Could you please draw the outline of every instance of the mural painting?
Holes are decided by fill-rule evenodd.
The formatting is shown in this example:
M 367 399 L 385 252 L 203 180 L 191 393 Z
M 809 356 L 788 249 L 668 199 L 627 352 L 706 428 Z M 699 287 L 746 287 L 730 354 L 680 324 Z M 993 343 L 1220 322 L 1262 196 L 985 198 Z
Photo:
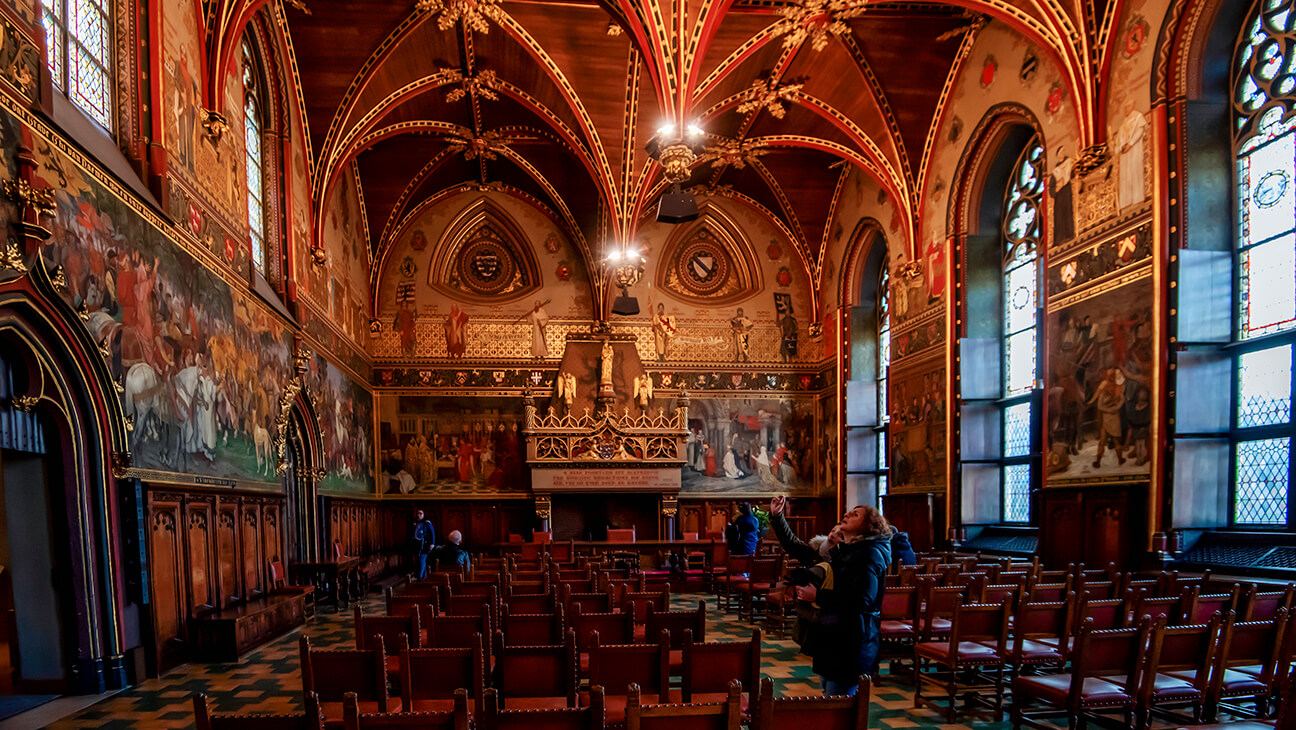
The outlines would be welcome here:
M 74 307 L 84 307 L 90 332 L 108 351 L 110 372 L 124 386 L 123 409 L 135 422 L 131 445 L 135 467 L 215 477 L 260 481 L 277 481 L 272 441 L 279 396 L 291 376 L 291 337 L 285 325 L 231 287 L 171 242 L 100 185 L 78 175 L 79 186 L 65 189 L 52 171 L 72 169 L 72 162 L 48 146 L 33 145 L 54 157 L 42 161 L 37 174 L 45 185 L 56 188 L 57 211 L 50 223 L 53 243 L 43 250 L 52 262 L 61 266 L 68 284 L 65 295 Z M 7 138 L 13 140 L 14 121 L 6 119 Z
M 373 453 L 370 435 L 373 427 L 373 396 L 334 365 L 317 354 L 312 360 L 307 377 L 307 382 L 316 407 L 325 454 L 323 467 L 326 473 L 319 486 L 322 491 L 371 492 L 373 482 Z
M 1142 279 L 1049 313 L 1047 340 L 1050 344 L 1047 390 L 1049 422 L 1046 472 L 1050 481 L 1083 477 L 1106 477 L 1149 474 L 1152 442 L 1153 329 L 1150 306 L 1153 298 L 1151 277 Z
M 821 461 L 815 441 L 815 401 L 810 398 L 718 398 L 694 397 L 690 404 L 686 456 L 681 483 L 681 494 L 784 494 L 812 496 L 821 491 L 816 489 L 816 464 Z
M 944 485 L 946 449 L 945 436 L 946 419 L 945 404 L 945 369 L 940 359 L 930 361 L 891 370 L 889 388 L 891 423 L 889 434 L 891 459 L 890 463 L 894 489 L 931 487 Z
M 380 491 L 390 494 L 480 495 L 486 493 L 529 491 L 529 473 L 525 466 L 525 453 L 521 435 L 523 419 L 522 400 L 516 396 L 496 397 L 408 396 L 381 397 L 380 443 L 382 459 Z

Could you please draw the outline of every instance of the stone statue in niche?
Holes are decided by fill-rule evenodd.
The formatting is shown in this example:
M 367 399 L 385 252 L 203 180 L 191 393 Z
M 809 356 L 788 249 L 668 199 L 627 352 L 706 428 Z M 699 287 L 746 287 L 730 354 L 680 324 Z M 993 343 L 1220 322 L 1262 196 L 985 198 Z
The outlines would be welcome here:
M 731 330 L 734 346 L 734 359 L 738 362 L 750 362 L 750 333 L 754 326 L 753 321 L 745 316 L 742 308 L 738 306 L 735 317 L 731 319 Z
M 555 394 L 556 400 L 562 403 L 566 411 L 570 413 L 575 396 L 576 380 L 575 375 L 569 372 L 559 372 L 555 381 Z
M 610 390 L 612 387 L 612 380 L 615 355 L 613 348 L 610 341 L 604 341 L 600 356 L 600 387 Z
M 653 397 L 653 384 L 650 376 L 645 373 L 642 377 L 636 376 L 633 381 L 634 395 L 635 401 L 639 404 L 642 409 L 647 410 Z
M 1119 169 L 1118 202 L 1121 209 L 1142 203 L 1145 197 L 1144 151 L 1146 131 L 1148 124 L 1143 114 L 1136 110 L 1132 110 L 1118 130 L 1114 140 L 1119 151 Z
M 548 349 L 546 337 L 548 324 L 550 318 L 544 307 L 550 300 L 543 302 L 536 300 L 532 310 L 522 318 L 530 320 L 532 326 L 531 353 L 534 358 L 543 358 L 548 356 Z

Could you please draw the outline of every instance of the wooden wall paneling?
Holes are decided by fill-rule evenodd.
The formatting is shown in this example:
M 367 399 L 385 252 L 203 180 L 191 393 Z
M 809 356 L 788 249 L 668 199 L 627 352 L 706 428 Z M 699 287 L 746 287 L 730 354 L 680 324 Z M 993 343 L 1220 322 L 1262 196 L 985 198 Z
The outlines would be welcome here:
M 464 542 L 469 545 L 482 547 L 506 538 L 500 534 L 499 523 L 499 511 L 495 504 L 488 504 L 474 503 L 471 507 L 471 524 L 470 531 L 465 534 Z
M 263 576 L 264 564 L 261 535 L 261 504 L 259 500 L 245 499 L 242 503 L 242 532 L 241 547 L 242 565 L 245 594 L 248 599 L 261 595 L 264 591 Z
M 442 519 L 440 525 L 433 524 L 437 531 L 440 541 L 453 530 L 459 530 L 463 533 L 465 542 L 473 545 L 471 535 L 471 519 L 469 511 L 466 505 L 462 503 L 454 503 L 446 506 L 442 509 Z M 407 519 L 407 524 L 412 524 L 412 514 Z
M 189 615 L 187 598 L 182 515 L 180 502 L 168 500 L 150 501 L 148 515 L 151 607 L 158 666 L 168 665 L 167 657 L 175 654 L 184 643 L 187 619 Z
M 1116 484 L 1079 487 L 1047 487 L 1038 493 L 1038 514 L 1042 515 L 1040 526 L 1040 557 L 1046 566 L 1057 569 L 1079 561 L 1096 568 L 1114 561 L 1123 571 L 1142 568 L 1139 558 L 1145 553 L 1144 538 L 1146 503 L 1145 484 Z
M 703 503 L 706 505 L 708 517 L 706 530 L 703 532 L 719 532 L 723 533 L 725 527 L 732 519 L 732 503 L 727 501 L 725 502 L 709 502 Z
M 221 497 L 216 505 L 215 550 L 220 601 L 219 605 L 223 608 L 241 600 L 239 554 L 239 522 L 237 498 L 229 498 Z
M 940 529 L 943 524 L 943 496 L 931 493 L 886 494 L 883 498 L 883 510 L 887 520 L 901 530 L 907 532 L 914 550 L 919 552 L 932 550 L 937 546 L 941 539 Z
M 263 506 L 262 515 L 262 534 L 263 556 L 266 566 L 271 561 L 282 561 L 286 570 L 288 561 L 284 559 L 285 544 L 280 520 L 281 514 L 281 504 L 276 501 L 269 501 Z
M 679 510 L 679 529 L 681 533 L 686 532 L 693 532 L 698 533 L 699 537 L 703 537 L 706 531 L 702 505 L 685 503 L 680 503 Z
M 213 516 L 214 498 L 205 495 L 188 497 L 184 503 L 185 544 L 187 557 L 185 564 L 188 577 L 190 615 L 196 617 L 212 611 L 218 605 L 214 563 L 214 533 Z

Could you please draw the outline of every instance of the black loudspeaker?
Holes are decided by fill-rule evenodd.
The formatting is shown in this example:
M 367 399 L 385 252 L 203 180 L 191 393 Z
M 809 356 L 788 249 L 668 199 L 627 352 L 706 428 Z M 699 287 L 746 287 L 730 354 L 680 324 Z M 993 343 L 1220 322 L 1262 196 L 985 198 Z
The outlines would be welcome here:
M 663 193 L 660 199 L 656 220 L 661 223 L 676 224 L 696 220 L 699 216 L 698 208 L 695 197 L 690 193 L 682 192 L 677 184 L 671 191 Z
M 637 298 L 629 296 L 623 294 L 615 298 L 611 309 L 612 313 L 617 315 L 628 316 L 639 314 L 640 310 L 639 304 Z

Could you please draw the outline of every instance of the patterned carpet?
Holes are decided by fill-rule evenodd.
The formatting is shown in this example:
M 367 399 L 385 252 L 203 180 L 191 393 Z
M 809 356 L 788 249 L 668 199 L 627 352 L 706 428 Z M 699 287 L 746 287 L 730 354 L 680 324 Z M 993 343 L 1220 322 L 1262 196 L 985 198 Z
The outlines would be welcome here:
M 313 645 L 323 648 L 353 648 L 352 615 L 324 610 L 303 627 L 252 652 L 239 664 L 190 664 L 110 698 L 51 726 L 55 728 L 185 728 L 193 726 L 191 695 L 199 691 L 207 693 L 216 712 L 285 712 L 300 711 L 299 634 L 310 635 Z M 912 690 L 907 681 L 884 681 L 882 685 L 874 688 L 870 726 L 884 728 L 929 727 L 1003 729 L 1010 724 L 981 722 L 967 716 L 965 724 L 945 725 L 935 711 L 912 708 Z M 765 637 L 762 671 L 774 680 L 776 690 L 781 696 L 816 695 L 821 693 L 817 677 L 812 674 L 808 658 L 799 655 L 796 643 Z M 679 594 L 672 598 L 673 608 L 692 608 L 698 600 L 708 600 L 708 641 L 750 637 L 751 626 L 716 611 L 713 596 L 698 594 Z M 363 602 L 366 613 L 382 613 L 382 600 L 374 597 Z

